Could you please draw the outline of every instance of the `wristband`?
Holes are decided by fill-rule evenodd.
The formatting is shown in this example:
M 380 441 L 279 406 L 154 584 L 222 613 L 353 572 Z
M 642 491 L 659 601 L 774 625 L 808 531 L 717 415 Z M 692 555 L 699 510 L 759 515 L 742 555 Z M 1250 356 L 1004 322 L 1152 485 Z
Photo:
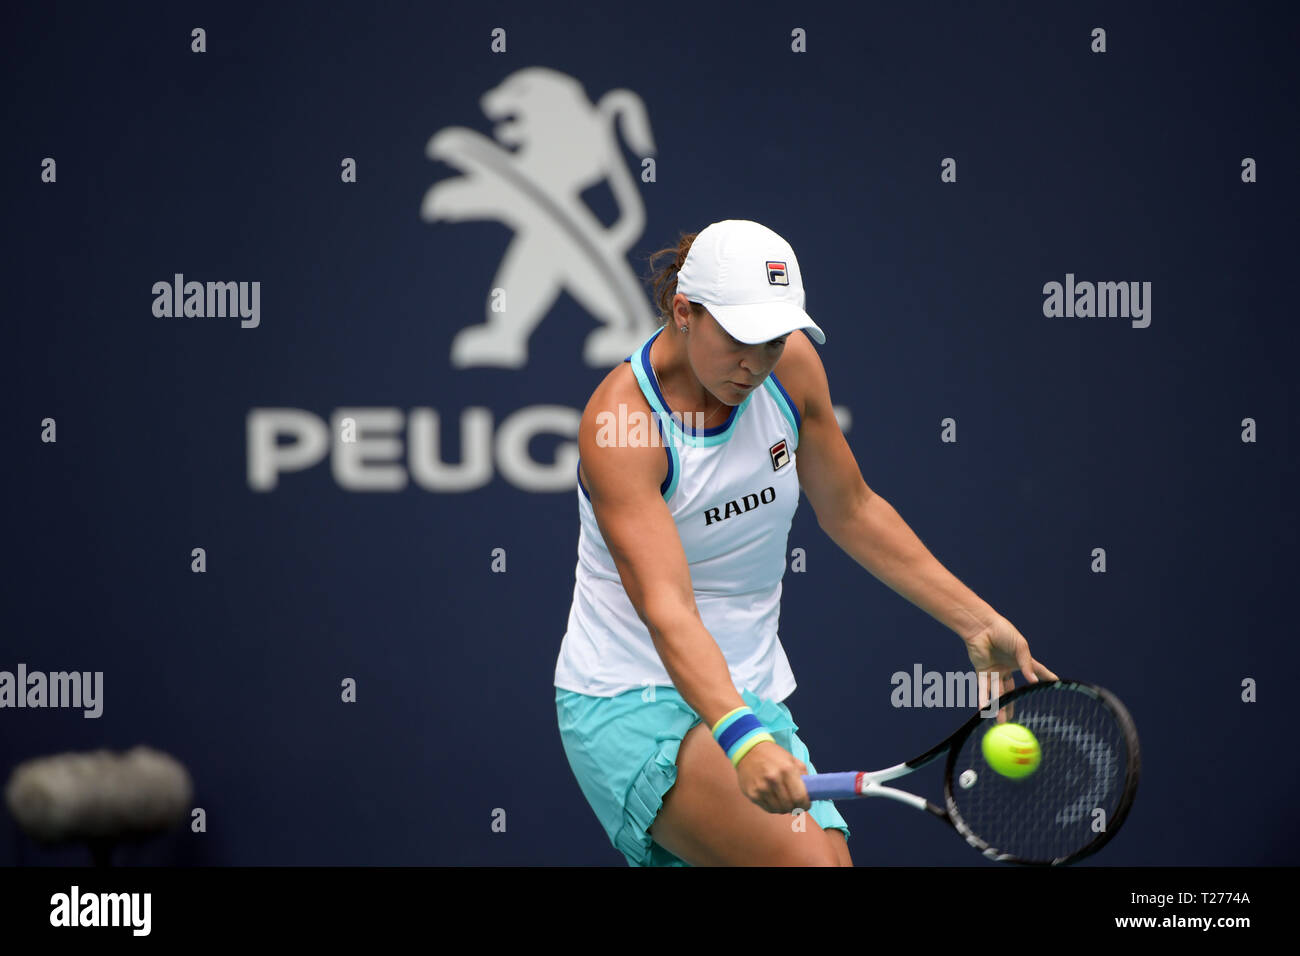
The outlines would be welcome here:
M 774 739 L 748 706 L 741 706 L 723 716 L 713 729 L 713 736 L 726 753 L 734 768 L 756 744 L 766 741 L 775 743 Z

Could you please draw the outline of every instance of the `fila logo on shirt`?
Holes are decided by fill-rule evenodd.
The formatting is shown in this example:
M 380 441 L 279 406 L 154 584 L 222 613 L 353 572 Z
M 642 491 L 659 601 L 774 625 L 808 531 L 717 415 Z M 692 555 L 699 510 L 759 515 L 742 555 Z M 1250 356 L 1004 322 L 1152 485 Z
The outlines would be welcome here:
M 786 262 L 781 261 L 766 261 L 766 267 L 769 284 L 778 285 L 789 285 Z
M 770 447 L 769 452 L 773 469 L 778 470 L 789 462 L 790 458 L 786 441 L 782 439 Z

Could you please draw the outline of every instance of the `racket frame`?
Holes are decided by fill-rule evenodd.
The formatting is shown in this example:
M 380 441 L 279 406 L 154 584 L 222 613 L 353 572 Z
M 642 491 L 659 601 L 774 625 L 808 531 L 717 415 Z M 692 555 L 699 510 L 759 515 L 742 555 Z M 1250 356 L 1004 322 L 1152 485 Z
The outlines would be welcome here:
M 1066 678 L 1053 681 L 1042 681 L 1017 687 L 998 697 L 996 702 L 978 711 L 946 739 L 926 752 L 903 763 L 876 771 L 804 775 L 804 782 L 823 792 L 812 799 L 836 799 L 878 797 L 889 798 L 929 812 L 954 828 L 969 845 L 991 860 L 1033 866 L 1054 866 L 1067 865 L 1097 852 L 1117 833 L 1127 816 L 1135 796 L 1140 773 L 1140 744 L 1131 715 L 1115 695 L 1100 686 Z M 1049 860 L 1026 859 L 998 851 L 971 830 L 959 813 L 953 794 L 953 772 L 963 744 L 985 720 L 994 720 L 997 713 L 1020 698 L 1035 693 L 1063 691 L 1083 692 L 1102 703 L 1115 717 L 1126 744 L 1125 784 L 1114 813 L 1099 836 L 1069 855 Z M 924 797 L 881 784 L 905 776 L 933 762 L 945 754 L 944 794 L 946 807 L 939 807 Z M 833 778 L 818 788 L 817 778 Z

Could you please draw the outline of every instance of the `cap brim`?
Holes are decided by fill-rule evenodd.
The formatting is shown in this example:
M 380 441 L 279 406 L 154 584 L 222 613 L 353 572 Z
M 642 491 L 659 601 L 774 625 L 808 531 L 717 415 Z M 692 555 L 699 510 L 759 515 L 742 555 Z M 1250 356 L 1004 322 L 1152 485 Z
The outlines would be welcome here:
M 798 306 L 785 302 L 770 302 L 751 305 L 715 305 L 703 302 L 708 311 L 731 336 L 746 344 L 760 344 L 782 336 L 796 329 L 802 329 L 819 344 L 825 344 L 825 336 L 819 326 Z

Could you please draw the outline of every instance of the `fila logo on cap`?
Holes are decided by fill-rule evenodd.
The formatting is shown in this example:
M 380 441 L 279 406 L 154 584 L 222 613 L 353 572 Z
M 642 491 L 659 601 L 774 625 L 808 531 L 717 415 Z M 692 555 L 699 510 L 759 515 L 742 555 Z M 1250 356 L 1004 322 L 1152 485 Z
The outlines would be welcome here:
M 778 285 L 789 285 L 786 263 L 781 261 L 767 261 L 766 265 L 768 280 L 769 284 Z
M 773 470 L 779 470 L 779 468 L 788 463 L 790 459 L 785 440 L 781 440 L 769 448 Z

